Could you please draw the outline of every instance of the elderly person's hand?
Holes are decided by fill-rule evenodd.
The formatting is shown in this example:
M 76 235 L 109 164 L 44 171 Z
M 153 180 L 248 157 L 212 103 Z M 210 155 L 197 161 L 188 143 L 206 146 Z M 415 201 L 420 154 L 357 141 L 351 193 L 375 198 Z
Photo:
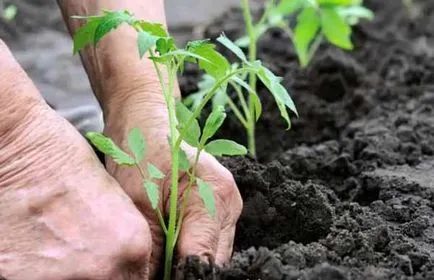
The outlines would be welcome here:
M 33 84 L 15 60 L 4 43 L 0 41 L 0 220 L 0 275 L 9 280 L 64 280 L 77 279 L 96 280 L 101 279 L 114 280 L 147 279 L 152 242 L 150 230 L 146 221 L 118 184 L 105 170 L 83 137 L 68 123 L 47 106 Z
M 137 35 L 129 26 L 122 26 L 104 38 L 96 48 L 89 47 L 82 51 L 81 55 L 95 93 L 103 110 L 105 122 L 105 134 L 110 137 L 123 148 L 127 150 L 127 134 L 133 128 L 139 127 L 145 135 L 148 145 L 147 159 L 170 177 L 170 154 L 167 138 L 169 131 L 168 114 L 157 76 L 150 61 L 146 59 L 140 60 L 138 56 Z M 190 255 L 212 256 L 219 265 L 228 260 L 231 254 L 236 222 L 242 210 L 242 200 L 231 173 L 218 163 L 216 159 L 206 153 L 199 160 L 197 176 L 213 185 L 216 200 L 217 216 L 215 220 L 209 217 L 195 187 L 190 198 L 177 249 L 178 257 Z M 103 10 L 114 10 L 127 9 L 139 18 L 165 24 L 163 0 L 129 0 L 125 1 L 107 0 L 101 1 L 91 0 L 58 0 L 71 33 L 75 32 L 82 22 L 69 18 L 73 15 L 85 16 L 98 14 Z M 151 272 L 157 268 L 164 252 L 164 237 L 155 213 L 152 209 L 142 186 L 142 180 L 138 171 L 133 168 L 120 167 L 108 160 L 108 171 L 120 184 L 146 218 L 150 226 L 153 242 L 151 262 Z M 160 209 L 167 214 L 169 205 L 169 182 L 165 181 L 160 187 L 161 199 Z M 186 176 L 180 175 L 180 194 L 182 195 L 187 183 Z M 186 153 L 193 157 L 194 151 L 193 147 L 185 147 Z

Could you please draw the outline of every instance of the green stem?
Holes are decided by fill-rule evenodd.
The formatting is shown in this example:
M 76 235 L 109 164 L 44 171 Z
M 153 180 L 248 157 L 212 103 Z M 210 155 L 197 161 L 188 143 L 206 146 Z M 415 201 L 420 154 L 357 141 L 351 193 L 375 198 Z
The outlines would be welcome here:
M 177 73 L 172 73 L 168 66 L 169 88 L 167 102 L 171 141 L 171 173 L 170 198 L 169 221 L 166 243 L 165 258 L 165 271 L 164 280 L 170 280 L 171 276 L 173 259 L 173 254 L 176 243 L 176 238 L 175 231 L 176 233 L 177 211 L 179 175 L 178 172 L 179 150 L 176 144 L 176 134 L 177 136 L 176 124 L 175 105 L 173 95 L 173 86 L 174 76 Z
M 202 149 L 198 148 L 195 157 L 194 164 L 192 168 L 191 174 L 189 174 L 189 181 L 185 191 L 183 201 L 181 207 L 177 226 L 176 228 L 175 239 L 178 239 L 182 226 L 185 212 L 189 198 L 192 186 L 194 183 L 195 176 L 198 163 L 199 157 L 201 150 Z
M 230 108 L 231 108 L 235 115 L 243 125 L 243 126 L 247 128 L 249 125 L 248 120 L 245 119 L 242 114 L 234 103 L 230 97 L 228 97 L 228 103 Z
M 246 27 L 246 32 L 249 38 L 249 51 L 248 55 L 250 64 L 257 60 L 257 37 L 255 33 L 255 29 L 249 5 L 249 0 L 242 0 L 242 5 L 243 15 Z M 250 154 L 254 157 L 256 157 L 255 131 L 255 114 L 253 100 L 249 95 L 249 112 L 250 110 L 249 126 L 247 130 L 248 136 L 248 147 Z M 253 91 L 256 92 L 257 77 L 255 71 L 250 71 L 249 78 L 249 84 Z
M 241 105 L 248 120 L 249 116 L 250 118 L 249 108 L 247 104 L 247 102 L 241 89 L 238 85 L 233 82 L 230 82 L 230 83 L 235 90 L 237 94 L 237 95 L 240 100 Z

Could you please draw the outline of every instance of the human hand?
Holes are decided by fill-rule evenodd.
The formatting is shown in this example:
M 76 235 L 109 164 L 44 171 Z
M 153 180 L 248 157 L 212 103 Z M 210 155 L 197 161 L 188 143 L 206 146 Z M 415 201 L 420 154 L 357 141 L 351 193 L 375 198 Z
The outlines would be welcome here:
M 195 185 L 190 194 L 178 243 L 177 250 L 179 257 L 184 257 L 190 255 L 198 255 L 204 258 L 211 257 L 219 264 L 226 262 L 231 256 L 236 223 L 242 209 L 242 202 L 241 197 L 230 172 L 226 169 L 211 155 L 202 153 L 197 166 L 197 176 L 213 186 L 217 211 L 216 218 L 212 218 L 206 210 Z M 167 139 L 169 128 L 166 106 L 158 85 L 147 82 L 142 85 L 134 83 L 127 83 L 119 88 L 129 91 L 124 94 L 117 92 L 117 96 L 129 96 L 113 103 L 106 116 L 106 125 L 105 134 L 111 138 L 124 149 L 128 151 L 127 134 L 133 128 L 139 127 L 144 134 L 147 142 L 147 155 L 146 160 L 157 166 L 166 176 L 160 183 L 160 211 L 169 214 L 169 197 L 171 164 L 170 149 Z M 151 206 L 142 185 L 142 179 L 138 170 L 119 166 L 109 159 L 107 166 L 109 173 L 115 177 L 147 219 L 151 229 L 153 241 L 153 247 L 151 261 L 151 272 L 157 269 L 164 251 L 164 234 L 160 226 L 158 218 Z M 179 200 L 182 200 L 184 192 L 188 184 L 188 175 L 180 173 L 179 179 Z M 191 161 L 194 157 L 196 149 L 184 143 L 183 149 Z M 125 81 L 131 81 L 126 77 Z
M 57 280 L 80 279 L 92 280 L 101 279 L 116 280 L 147 279 L 151 249 L 151 235 L 146 221 L 117 183 L 104 169 L 87 143 L 72 126 L 59 116 L 46 105 L 32 83 L 12 56 L 4 43 L 0 41 L 0 63 L 1 67 L 0 84 L 0 168 L 0 274 L 8 280 Z

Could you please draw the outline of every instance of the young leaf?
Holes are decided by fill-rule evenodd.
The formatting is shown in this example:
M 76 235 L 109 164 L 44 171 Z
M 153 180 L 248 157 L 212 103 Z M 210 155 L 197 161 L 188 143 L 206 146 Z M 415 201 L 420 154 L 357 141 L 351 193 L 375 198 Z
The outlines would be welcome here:
M 209 116 L 206 121 L 200 143 L 204 144 L 214 135 L 223 123 L 226 117 L 226 114 L 223 106 L 218 106 L 220 107 L 215 108 Z
M 141 58 L 153 47 L 154 47 L 157 41 L 160 37 L 155 36 L 145 31 L 143 31 L 138 33 L 138 37 L 137 41 L 139 53 L 140 58 Z
M 125 23 L 132 24 L 133 20 L 133 18 L 131 14 L 127 11 L 115 11 L 113 12 L 105 12 L 101 22 L 98 26 L 95 31 L 93 43 L 96 44 L 107 34 L 112 30 L 117 28 L 123 23 Z
M 360 6 L 351 6 L 347 7 L 342 7 L 338 9 L 338 12 L 341 17 L 346 19 L 351 18 L 362 19 L 373 20 L 375 16 L 373 12 L 370 10 L 364 7 Z
M 314 7 L 309 7 L 304 8 L 302 12 L 298 15 L 297 20 L 297 24 L 295 28 L 294 35 L 294 41 L 295 45 L 302 67 L 308 66 L 309 58 L 309 47 L 311 43 L 317 34 L 320 28 L 320 19 Z
M 135 164 L 137 162 L 132 157 L 123 151 L 109 138 L 100 133 L 90 132 L 85 135 L 95 147 L 100 151 L 106 155 L 111 157 L 117 164 L 130 166 Z
M 151 178 L 158 179 L 163 179 L 165 176 L 165 174 L 161 171 L 154 165 L 152 163 L 148 163 L 148 168 L 147 166 L 148 173 Z
M 98 27 L 102 20 L 102 17 L 94 17 L 88 19 L 88 22 L 78 29 L 74 35 L 73 40 L 73 54 L 75 55 L 80 50 L 86 46 L 94 43 L 95 31 L 97 27 Z
M 317 0 L 317 3 L 320 5 L 327 5 L 344 6 L 353 5 L 355 1 L 353 0 Z
M 179 123 L 178 125 L 178 129 L 180 132 L 184 130 L 186 125 L 187 125 L 187 122 L 193 114 L 182 102 L 178 101 L 176 103 L 176 113 L 177 119 Z M 187 143 L 195 147 L 199 144 L 199 140 L 201 132 L 200 129 L 198 121 L 195 118 L 192 123 L 187 129 L 184 139 Z
M 347 22 L 341 17 L 335 9 L 329 8 L 322 8 L 321 11 L 321 16 L 322 30 L 327 39 L 333 44 L 344 49 L 349 49 L 347 50 L 353 49 L 353 45 L 350 38 L 351 32 L 351 28 Z
M 145 190 L 147 194 L 148 198 L 151 203 L 152 209 L 154 209 L 154 210 L 158 207 L 159 199 L 159 189 L 158 185 L 153 182 L 149 180 L 146 180 L 143 184 Z
M 169 37 L 169 35 L 163 25 L 159 23 L 154 23 L 146 21 L 141 20 L 137 20 L 133 23 L 139 25 L 141 30 L 150 34 L 153 36 L 159 37 L 160 38 L 164 38 Z
M 188 158 L 187 155 L 184 150 L 180 149 L 179 152 L 178 160 L 179 162 L 179 167 L 180 171 L 185 171 L 185 172 L 189 170 L 190 168 L 190 163 Z
M 288 125 L 288 130 L 291 126 L 291 123 L 286 107 L 293 111 L 297 115 L 299 115 L 292 100 L 285 88 L 280 84 L 280 79 L 277 77 L 270 71 L 266 67 L 261 66 L 257 74 L 260 79 L 272 94 L 277 104 L 280 111 L 282 117 L 286 120 Z
M 305 0 L 281 0 L 277 6 L 276 9 L 278 12 L 278 13 L 286 16 L 291 14 L 298 10 L 300 8 L 301 8 L 304 3 Z
M 222 77 L 226 75 L 227 71 L 230 69 L 230 65 L 226 58 L 219 53 L 215 49 L 215 44 L 206 43 L 208 42 L 203 40 L 201 41 L 195 41 L 188 44 L 186 49 L 191 52 L 203 58 L 199 60 L 199 67 L 205 71 L 209 75 L 217 79 Z
M 137 165 L 138 164 L 144 159 L 146 152 L 146 144 L 145 139 L 142 132 L 139 128 L 134 128 L 129 132 L 128 137 L 128 142 L 129 148 L 133 153 L 135 157 L 136 161 Z
M 234 53 L 236 56 L 244 62 L 247 62 L 247 58 L 242 50 L 234 43 L 223 34 L 217 38 L 218 43 L 219 42 Z
M 156 48 L 157 52 L 161 55 L 163 55 L 175 49 L 176 49 L 175 42 L 175 40 L 171 37 L 167 37 L 163 38 L 160 38 L 156 43 Z
M 209 184 L 197 177 L 196 181 L 198 188 L 198 192 L 200 196 L 203 201 L 204 205 L 210 216 L 214 218 L 216 215 L 216 209 L 215 200 L 212 188 Z
M 247 149 L 243 146 L 233 141 L 220 139 L 221 140 L 216 140 L 212 141 L 205 146 L 205 151 L 212 155 L 217 156 L 225 156 L 223 155 L 230 156 L 243 155 L 247 154 Z
M 240 38 L 235 41 L 234 43 L 238 46 L 242 48 L 245 48 L 249 46 L 250 40 L 248 36 L 244 36 Z

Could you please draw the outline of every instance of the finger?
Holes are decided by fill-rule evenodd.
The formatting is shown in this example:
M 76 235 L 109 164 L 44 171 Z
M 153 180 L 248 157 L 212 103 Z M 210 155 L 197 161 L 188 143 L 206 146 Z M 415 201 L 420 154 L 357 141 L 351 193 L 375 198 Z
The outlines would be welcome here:
M 196 186 L 191 192 L 185 214 L 179 238 L 178 249 L 178 253 L 180 257 L 186 257 L 192 255 L 197 255 L 204 261 L 208 261 L 210 257 L 214 259 L 217 251 L 220 229 L 220 225 L 217 218 L 212 218 L 203 205 L 203 203 L 197 192 Z
M 220 232 L 218 245 L 216 254 L 215 261 L 217 265 L 222 266 L 229 260 L 232 254 L 233 248 L 234 236 L 235 238 L 236 225 L 235 223 L 231 223 L 226 226 L 223 227 Z

